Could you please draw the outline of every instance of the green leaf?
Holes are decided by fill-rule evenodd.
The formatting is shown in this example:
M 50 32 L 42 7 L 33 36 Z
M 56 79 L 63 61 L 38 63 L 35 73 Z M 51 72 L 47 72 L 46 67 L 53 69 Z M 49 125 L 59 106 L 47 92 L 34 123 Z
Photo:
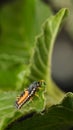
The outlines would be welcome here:
M 72 4 L 73 6 L 73 1 L 71 0 L 72 1 L 68 0 L 67 1 L 61 0 L 62 1 L 57 0 L 53 1 L 55 0 L 50 0 L 48 1 L 49 3 L 48 4 L 55 10 L 57 10 L 61 8 L 64 8 L 65 7 L 69 9 L 70 13 L 66 21 L 66 23 L 64 27 L 64 30 L 68 33 L 69 37 L 69 39 L 73 40 L 73 23 L 72 25 L 73 21 L 73 14 L 72 16 L 73 12 L 73 8 Z
M 32 0 L 19 0 L 17 1 L 11 2 L 2 6 L 0 9 L 0 89 L 5 90 L 11 89 L 13 90 L 17 88 L 21 88 L 23 81 L 21 78 L 24 79 L 25 73 L 27 69 L 31 54 L 33 45 L 34 38 L 37 33 L 40 32 L 40 27 L 42 23 L 47 17 L 51 15 L 51 9 L 41 1 L 39 0 L 35 1 L 37 0 L 30 1 Z M 21 77 L 18 76 L 21 75 Z M 22 71 L 22 76 L 21 74 Z
M 67 93 L 61 103 L 57 105 L 51 106 L 53 107 L 48 108 L 48 110 L 41 115 L 42 114 L 36 114 L 29 116 L 31 117 L 27 116 L 27 118 L 22 118 L 22 121 L 21 119 L 17 121 L 16 122 L 11 124 L 11 126 L 10 126 L 5 130 L 21 130 L 19 129 L 24 130 L 24 129 L 27 130 L 31 129 L 34 130 L 38 130 L 36 129 L 41 130 L 68 130 L 68 127 L 69 129 L 72 125 L 73 127 L 73 93 Z
M 63 92 L 62 94 L 61 90 L 58 89 L 51 79 L 51 71 L 50 73 L 51 67 L 51 61 L 52 53 L 56 37 L 57 37 L 57 34 L 59 30 L 59 28 L 64 19 L 68 14 L 68 10 L 64 8 L 65 9 L 61 9 L 55 16 L 53 16 L 46 20 L 46 21 L 43 26 L 43 29 L 41 35 L 39 35 L 36 39 L 36 45 L 34 51 L 34 53 L 32 57 L 30 68 L 30 73 L 29 78 L 31 83 L 32 82 L 35 80 L 39 80 L 44 79 L 47 83 L 47 87 L 46 89 L 49 96 L 50 97 L 52 97 L 52 99 L 51 99 L 53 102 L 54 103 L 58 102 L 63 96 Z
M 46 51 L 42 51 L 45 53 L 43 53 L 42 52 L 41 50 L 44 49 L 43 46 L 44 45 L 48 46 L 46 48 L 47 49 L 48 49 L 47 53 L 49 51 L 50 47 L 49 45 L 51 44 L 51 47 L 53 44 L 55 39 L 60 25 L 62 21 L 68 12 L 68 10 L 66 9 L 62 9 L 61 11 L 54 16 L 50 18 L 46 21 L 44 25 L 43 32 L 40 37 L 37 38 L 40 39 L 42 38 L 42 42 L 40 43 L 45 43 L 40 45 L 39 42 L 37 44 L 34 52 L 34 56 L 36 54 L 36 57 L 34 57 L 32 61 L 33 61 L 31 65 L 31 70 L 32 70 L 29 76 L 30 80 L 30 82 L 36 80 L 44 79 L 47 83 L 46 87 L 43 87 L 41 86 L 42 89 L 37 92 L 39 98 L 34 95 L 32 101 L 30 100 L 26 103 L 22 109 L 18 110 L 14 107 L 14 102 L 16 101 L 16 97 L 17 93 L 16 91 L 12 92 L 2 92 L 1 90 L 0 95 L 0 129 L 3 130 L 11 123 L 15 121 L 19 118 L 23 116 L 27 120 L 23 120 L 26 122 L 24 123 L 19 121 L 19 124 L 12 123 L 14 124 L 12 129 L 24 129 L 22 128 L 29 129 L 33 129 L 37 130 L 36 129 L 38 125 L 38 129 L 44 129 L 46 126 L 46 129 L 50 128 L 51 129 L 55 120 L 56 116 L 57 113 L 57 109 L 54 108 L 52 112 L 52 107 L 49 108 L 49 105 L 58 103 L 58 102 L 64 95 L 58 88 L 54 88 L 51 83 L 51 81 L 49 82 L 48 78 L 50 78 L 50 74 L 48 70 L 49 67 L 48 66 L 50 64 L 48 58 L 49 60 L 49 52 L 46 56 L 46 58 L 44 58 L 44 54 L 46 53 Z M 40 59 L 44 59 L 40 61 L 46 64 L 44 65 L 46 66 L 43 70 L 42 64 L 41 64 L 40 64 L 39 59 L 37 60 L 37 58 L 38 56 L 42 56 L 41 57 Z M 36 64 L 33 64 L 36 59 L 38 64 L 39 65 L 37 71 L 36 71 L 33 69 Z M 29 116 L 28 115 L 29 114 L 33 114 L 31 113 L 36 112 L 36 114 L 37 115 L 33 115 L 32 118 Z M 44 109 L 46 112 L 42 115 L 37 113 L 41 113 Z M 65 105 L 67 101 L 65 100 L 63 100 L 63 102 Z M 36 50 L 40 50 L 39 52 L 40 53 L 36 53 L 36 51 L 37 52 Z M 36 73 L 40 71 L 42 74 L 40 77 L 40 73 Z M 41 124 L 43 127 L 40 128 Z M 49 41 L 48 43 L 48 39 L 49 37 Z M 68 110 L 66 114 L 69 112 Z M 49 124 L 49 128 L 48 126 L 47 124 Z M 51 26 L 48 25 L 51 24 Z M 53 31 L 53 32 L 49 32 L 51 31 Z M 61 102 L 60 106 L 62 104 Z M 58 121 L 57 118 L 56 121 Z M 38 121 L 36 122 L 36 119 Z M 61 123 L 59 122 L 58 122 L 59 124 Z M 64 123 L 61 126 L 62 129 L 62 126 Z M 36 128 L 33 127 L 37 126 L 36 127 Z M 29 78 L 28 81 L 29 83 Z M 26 88 L 25 85 L 24 87 Z M 72 98 L 73 100 L 73 95 Z M 53 113 L 55 113 L 56 111 L 56 114 Z M 68 113 L 71 114 L 73 113 Z M 7 130 L 9 129 L 8 127 Z M 39 55 L 37 54 L 41 54 Z M 47 91 L 47 95 L 46 93 Z M 57 93 L 57 97 L 56 95 Z M 53 124 L 52 122 L 53 120 Z M 50 28 L 50 31 L 49 30 Z M 45 63 L 44 61 L 45 60 Z M 25 83 L 25 80 L 24 81 Z M 61 115 L 61 112 L 60 113 Z M 43 56 L 43 58 L 42 57 Z
M 45 86 L 42 87 L 41 85 L 41 90 L 38 91 L 38 98 L 35 94 L 32 98 L 32 100 L 30 100 L 19 110 L 17 109 L 15 105 L 16 99 L 18 93 L 14 91 L 15 92 L 9 92 L 11 91 L 7 92 L 0 92 L 0 130 L 5 130 L 3 129 L 7 127 L 6 126 L 20 117 L 24 115 L 25 116 L 29 113 L 36 112 L 34 111 L 40 112 L 44 110 L 45 106 L 45 99 L 44 94 L 45 90 Z

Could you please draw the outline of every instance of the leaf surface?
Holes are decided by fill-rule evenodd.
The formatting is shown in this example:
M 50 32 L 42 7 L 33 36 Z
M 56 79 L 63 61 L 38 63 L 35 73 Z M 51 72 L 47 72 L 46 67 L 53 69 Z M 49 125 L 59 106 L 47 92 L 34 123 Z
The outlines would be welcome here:
M 51 54 L 53 46 L 58 31 L 61 23 L 68 13 L 68 10 L 66 9 L 61 9 L 56 15 L 49 18 L 44 24 L 42 35 L 38 36 L 36 46 L 34 52 L 33 59 L 32 57 L 30 71 L 28 82 L 33 82 L 33 81 L 43 79 L 45 80 L 47 84 L 45 87 L 41 87 L 42 89 L 37 92 L 39 98 L 35 96 L 34 94 L 32 102 L 30 99 L 22 108 L 23 109 L 17 110 L 14 106 L 14 104 L 16 100 L 16 94 L 17 96 L 19 92 L 15 91 L 11 92 L 10 91 L 6 92 L 0 92 L 0 101 L 1 99 L 0 106 L 0 116 L 1 118 L 0 129 L 3 130 L 10 124 L 13 122 L 17 123 L 16 122 L 16 120 L 23 117 L 23 115 L 25 119 L 27 116 L 27 119 L 18 123 L 19 124 L 12 125 L 11 128 L 7 128 L 7 130 L 10 129 L 23 129 L 24 128 L 28 130 L 31 128 L 36 130 L 37 126 L 39 128 L 37 129 L 42 129 L 44 130 L 45 128 L 48 129 L 48 128 L 53 129 L 53 125 L 54 121 L 58 122 L 57 127 L 55 128 L 59 128 L 59 126 L 61 126 L 61 128 L 66 127 L 67 124 L 70 124 L 67 126 L 73 125 L 71 124 L 72 122 L 73 123 L 71 119 L 71 123 L 68 123 L 66 121 L 64 126 L 64 121 L 61 125 L 59 125 L 61 120 L 57 119 L 56 120 L 54 119 L 58 116 L 55 116 L 61 114 L 61 109 L 59 112 L 59 106 L 62 106 L 63 109 L 64 105 L 64 103 L 67 108 L 68 110 L 68 106 L 66 106 L 67 103 L 66 103 L 68 99 L 64 100 L 63 101 L 63 102 L 58 105 L 51 107 L 49 106 L 55 104 L 56 104 L 62 99 L 64 95 L 59 89 L 54 86 L 53 85 L 53 84 L 50 77 L 50 62 Z M 73 95 L 72 97 L 70 93 L 69 98 L 70 100 L 68 101 L 70 105 L 72 106 L 72 102 L 70 103 L 71 99 L 73 99 Z M 33 113 L 33 117 L 27 115 L 29 114 L 32 114 L 34 111 L 36 114 L 35 116 Z M 42 115 L 40 114 L 43 110 L 47 111 Z M 27 86 L 24 86 L 25 90 L 31 84 L 29 83 L 29 85 Z M 67 111 L 67 113 L 71 114 L 70 111 Z M 64 112 L 62 115 L 59 116 L 63 116 Z M 25 83 L 25 79 L 24 77 L 24 81 Z M 64 120 L 67 121 L 67 120 L 68 119 Z M 51 52 L 49 52 L 50 50 Z M 45 58 L 44 56 L 45 54 Z M 38 126 L 37 124 L 38 122 Z M 43 47 L 44 46 L 46 47 Z M 48 51 L 45 51 L 46 50 Z M 39 58 L 40 57 L 42 58 Z M 67 96 L 68 98 L 68 95 Z M 29 124 L 31 125 L 28 125 Z
M 13 90 L 18 88 L 19 89 L 20 89 L 23 83 L 23 79 L 24 79 L 27 68 L 30 61 L 31 54 L 34 44 L 34 39 L 36 34 L 40 32 L 40 27 L 44 20 L 52 14 L 51 9 L 41 1 L 37 0 L 32 0 L 34 1 L 28 0 L 17 0 L 19 1 L 14 1 L 4 5 L 0 8 L 0 88 L 3 90 L 9 90 L 7 89 Z M 18 76 L 21 75 L 21 77 Z M 40 14 L 39 12 L 40 9 Z M 22 76 L 22 81 L 21 79 Z M 41 14 L 41 18 L 40 16 Z
M 63 93 L 59 90 L 53 82 L 51 78 L 51 61 L 52 53 L 56 37 L 57 37 L 57 33 L 59 32 L 59 28 L 64 19 L 68 14 L 68 10 L 64 8 L 65 9 L 61 9 L 55 16 L 52 16 L 48 19 L 46 21 L 43 26 L 43 29 L 41 35 L 39 35 L 36 39 L 36 45 L 34 49 L 34 51 L 31 62 L 30 69 L 30 74 L 29 76 L 30 82 L 37 80 L 35 79 L 39 80 L 43 79 L 45 80 L 47 84 L 47 88 L 46 89 L 49 96 L 53 98 L 52 99 L 53 103 L 57 101 L 57 102 L 63 97 Z
M 24 129 L 27 130 L 31 130 L 29 129 L 36 130 L 46 130 L 44 129 L 49 130 L 47 129 L 52 130 L 69 130 L 70 127 L 73 126 L 73 93 L 67 93 L 61 103 L 57 105 L 51 106 L 53 107 L 48 108 L 47 112 L 43 113 L 42 115 L 40 114 L 35 114 L 27 118 L 22 118 L 22 121 L 21 119 L 17 121 L 16 122 L 11 124 L 11 126 L 10 126 L 5 130 L 18 130 L 16 129 L 21 130 L 19 129 L 24 130 Z

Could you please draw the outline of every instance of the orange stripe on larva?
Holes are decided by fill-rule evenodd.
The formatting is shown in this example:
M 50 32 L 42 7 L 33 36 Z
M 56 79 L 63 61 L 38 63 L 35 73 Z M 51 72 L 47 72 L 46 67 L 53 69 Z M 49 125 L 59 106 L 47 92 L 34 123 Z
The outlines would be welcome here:
M 21 97 L 20 98 L 18 102 L 18 106 L 19 105 L 27 98 L 29 94 L 28 91 L 25 91 L 24 95 Z

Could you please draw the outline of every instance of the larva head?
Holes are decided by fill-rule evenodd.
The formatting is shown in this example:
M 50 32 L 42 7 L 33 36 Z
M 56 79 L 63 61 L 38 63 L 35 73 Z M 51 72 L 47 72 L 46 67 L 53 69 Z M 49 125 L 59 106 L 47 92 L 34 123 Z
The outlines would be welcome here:
M 46 84 L 47 83 L 43 80 L 41 80 L 37 83 L 39 83 L 39 87 L 44 87 Z

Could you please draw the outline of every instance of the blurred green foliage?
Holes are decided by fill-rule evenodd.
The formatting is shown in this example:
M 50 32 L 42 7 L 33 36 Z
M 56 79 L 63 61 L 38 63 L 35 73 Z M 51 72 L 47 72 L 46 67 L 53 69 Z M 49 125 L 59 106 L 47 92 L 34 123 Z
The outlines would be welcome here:
M 25 74 L 24 68 L 26 70 L 30 61 L 31 54 L 32 50 L 32 48 L 34 45 L 35 36 L 40 32 L 40 27 L 44 20 L 49 17 L 52 13 L 49 7 L 47 6 L 42 2 L 38 0 L 36 1 L 37 0 L 30 1 L 32 0 L 17 0 L 19 1 L 12 2 L 1 7 L 0 12 L 0 23 L 1 27 L 0 40 L 0 88 L 4 89 L 5 90 L 9 89 L 13 90 L 16 88 L 18 88 L 19 89 L 23 83 L 23 80 L 20 80 L 24 78 Z M 21 76 L 21 77 L 19 77 L 20 74 Z

